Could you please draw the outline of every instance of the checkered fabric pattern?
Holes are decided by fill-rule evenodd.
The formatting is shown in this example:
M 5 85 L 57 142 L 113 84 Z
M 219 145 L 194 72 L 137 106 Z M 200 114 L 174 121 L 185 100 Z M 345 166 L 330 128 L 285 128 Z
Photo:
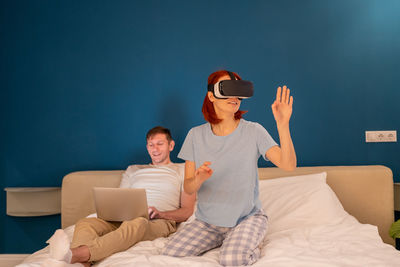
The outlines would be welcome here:
M 260 210 L 255 214 L 247 218 L 235 227 L 220 227 L 209 224 L 196 219 L 191 223 L 186 225 L 171 237 L 169 241 L 163 249 L 162 254 L 177 257 L 192 256 L 196 256 L 214 248 L 221 246 L 220 255 L 220 264 L 224 266 L 233 266 L 248 265 L 252 264 L 258 260 L 260 256 L 260 251 L 259 246 L 265 236 L 267 229 L 267 217 L 264 212 Z

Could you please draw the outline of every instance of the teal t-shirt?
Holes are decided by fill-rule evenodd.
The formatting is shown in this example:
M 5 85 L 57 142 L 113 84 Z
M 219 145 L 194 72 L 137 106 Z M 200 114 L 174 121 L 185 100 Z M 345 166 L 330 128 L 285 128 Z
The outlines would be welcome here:
M 200 220 L 216 226 L 227 227 L 234 227 L 241 221 L 261 208 L 261 204 L 259 199 L 258 168 L 258 157 L 263 156 L 265 160 L 265 154 L 269 148 L 278 144 L 272 138 L 265 128 L 259 124 L 241 119 L 237 128 L 230 134 L 226 136 L 217 136 L 212 132 L 211 125 L 208 123 L 195 127 L 190 130 L 178 155 L 181 159 L 195 162 L 196 169 L 200 167 L 206 160 L 211 162 L 210 168 L 214 170 L 211 177 L 203 183 L 198 192 L 197 203 L 196 218 Z

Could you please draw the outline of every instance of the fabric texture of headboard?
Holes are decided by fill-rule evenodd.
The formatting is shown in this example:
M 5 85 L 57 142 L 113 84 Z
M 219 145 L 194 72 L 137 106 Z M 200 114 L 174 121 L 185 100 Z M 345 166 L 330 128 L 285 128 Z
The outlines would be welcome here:
M 260 179 L 267 179 L 323 172 L 327 172 L 327 182 L 336 194 L 341 202 L 345 210 L 356 218 L 360 222 L 378 226 L 379 233 L 385 243 L 394 245 L 394 241 L 388 234 L 390 227 L 394 220 L 393 174 L 389 168 L 379 165 L 372 166 L 329 166 L 307 167 L 298 167 L 294 172 L 287 172 L 277 168 L 259 168 L 259 175 Z M 118 187 L 120 183 L 123 170 L 117 170 L 115 171 L 83 171 L 70 173 L 64 177 L 62 184 L 62 200 L 61 207 L 62 228 L 65 228 L 76 223 L 79 219 L 95 212 L 92 191 L 92 187 Z

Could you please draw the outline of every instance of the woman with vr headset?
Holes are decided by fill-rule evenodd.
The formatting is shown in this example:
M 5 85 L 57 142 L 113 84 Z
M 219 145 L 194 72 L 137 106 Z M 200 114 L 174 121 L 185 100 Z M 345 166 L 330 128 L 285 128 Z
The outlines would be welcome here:
M 294 170 L 296 166 L 296 156 L 289 129 L 289 122 L 292 112 L 293 99 L 287 86 L 278 87 L 275 101 L 272 105 L 272 112 L 275 119 L 280 141 L 280 147 L 260 124 L 242 119 L 243 111 L 239 110 L 242 95 L 247 97 L 245 85 L 240 88 L 243 83 L 234 84 L 236 80 L 242 82 L 239 74 L 222 70 L 211 74 L 208 79 L 209 90 L 204 100 L 202 111 L 207 123 L 193 128 L 189 132 L 185 140 L 178 157 L 185 160 L 185 170 L 184 191 L 190 194 L 197 193 L 197 207 L 194 220 L 186 224 L 171 238 L 162 251 L 163 254 L 178 257 L 199 255 L 214 248 L 221 246 L 219 260 L 221 265 L 228 266 L 250 265 L 257 261 L 260 256 L 260 245 L 267 231 L 267 216 L 262 209 L 258 191 L 258 158 L 262 156 L 280 168 L 287 170 Z M 238 87 L 235 96 L 226 96 L 217 93 L 212 89 L 231 79 L 230 85 Z

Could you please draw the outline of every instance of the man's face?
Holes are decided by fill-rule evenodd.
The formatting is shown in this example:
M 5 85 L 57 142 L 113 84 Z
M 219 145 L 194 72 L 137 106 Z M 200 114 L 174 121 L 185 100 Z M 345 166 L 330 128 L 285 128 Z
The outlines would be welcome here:
M 174 146 L 174 142 L 172 139 L 169 143 L 168 140 L 165 134 L 160 133 L 150 136 L 150 137 L 147 141 L 147 149 L 150 156 L 154 165 L 162 165 L 169 164 L 170 162 L 170 152 L 173 150 Z

